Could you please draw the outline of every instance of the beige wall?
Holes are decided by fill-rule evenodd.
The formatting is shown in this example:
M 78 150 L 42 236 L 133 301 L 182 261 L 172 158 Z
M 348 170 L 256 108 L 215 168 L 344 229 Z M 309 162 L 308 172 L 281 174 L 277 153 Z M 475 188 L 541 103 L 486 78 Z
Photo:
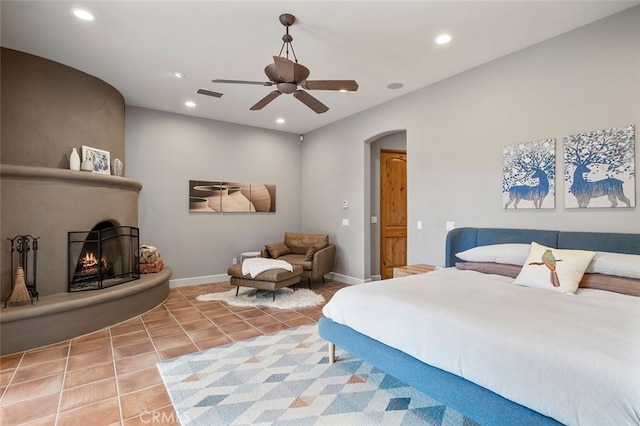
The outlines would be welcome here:
M 81 156 L 80 146 L 85 145 L 111 152 L 111 160 L 118 158 L 124 161 L 124 99 L 117 90 L 103 81 L 70 67 L 35 56 L 2 47 L 1 52 L 2 145 L 0 153 L 2 164 L 34 166 L 69 169 L 69 153 L 75 146 Z

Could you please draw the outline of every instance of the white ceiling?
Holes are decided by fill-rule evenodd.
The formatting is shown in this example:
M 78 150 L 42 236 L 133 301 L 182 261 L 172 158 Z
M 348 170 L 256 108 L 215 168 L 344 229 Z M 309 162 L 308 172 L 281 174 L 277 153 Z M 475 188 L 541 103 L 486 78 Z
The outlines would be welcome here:
M 121 92 L 127 105 L 143 107 L 299 134 L 305 133 L 492 60 L 636 5 L 639 1 L 251 1 L 1 1 L 1 36 L 2 46 L 54 60 L 100 78 Z M 357 92 L 312 91 L 313 95 L 331 108 L 328 112 L 318 115 L 290 95 L 282 95 L 260 111 L 248 111 L 250 107 L 274 88 L 262 86 L 212 83 L 211 79 L 267 80 L 262 70 L 280 50 L 285 29 L 277 20 L 281 13 L 291 13 L 298 19 L 290 29 L 298 61 L 312 70 L 309 79 L 354 79 L 361 85 Z M 96 18 L 93 22 L 80 21 L 70 13 L 77 6 L 92 11 Z M 432 40 L 442 32 L 450 32 L 454 39 L 448 46 L 438 46 Z M 225 93 L 221 98 L 206 97 L 195 93 L 200 88 Z M 405 86 L 398 90 L 389 90 L 386 85 L 400 82 Z M 174 71 L 185 73 L 181 81 L 170 75 Z M 198 105 L 190 109 L 183 104 L 189 99 Z M 286 124 L 275 124 L 278 117 L 286 118 Z

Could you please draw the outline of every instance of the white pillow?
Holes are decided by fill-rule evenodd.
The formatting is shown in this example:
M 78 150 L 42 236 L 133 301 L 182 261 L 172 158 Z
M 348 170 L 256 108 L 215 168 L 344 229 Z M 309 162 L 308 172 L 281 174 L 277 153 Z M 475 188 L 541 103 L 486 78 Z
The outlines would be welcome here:
M 586 270 L 596 253 L 592 251 L 555 249 L 532 242 L 530 252 L 521 271 L 514 281 L 515 284 L 546 289 L 561 293 L 575 293 Z
M 631 278 L 640 279 L 640 255 L 635 255 L 607 252 L 597 252 L 595 257 L 585 272 L 592 273 L 596 273 L 608 275 L 612 275 Z
M 509 264 L 521 266 L 526 260 L 530 250 L 530 244 L 509 243 L 505 244 L 501 244 L 478 246 L 456 254 L 458 258 L 471 262 L 489 262 Z

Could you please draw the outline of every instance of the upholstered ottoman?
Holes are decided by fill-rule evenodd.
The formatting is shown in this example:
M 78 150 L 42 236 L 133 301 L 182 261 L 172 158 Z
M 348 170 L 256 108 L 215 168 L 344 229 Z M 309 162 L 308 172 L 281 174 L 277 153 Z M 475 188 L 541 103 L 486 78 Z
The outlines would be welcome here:
M 291 272 L 284 269 L 273 269 L 265 271 L 257 275 L 253 279 L 250 274 L 242 275 L 242 264 L 237 264 L 228 268 L 227 272 L 230 277 L 230 284 L 237 286 L 236 297 L 240 286 L 272 291 L 273 293 L 273 300 L 275 300 L 275 293 L 278 289 L 299 283 L 303 268 L 298 265 L 293 265 L 293 269 Z

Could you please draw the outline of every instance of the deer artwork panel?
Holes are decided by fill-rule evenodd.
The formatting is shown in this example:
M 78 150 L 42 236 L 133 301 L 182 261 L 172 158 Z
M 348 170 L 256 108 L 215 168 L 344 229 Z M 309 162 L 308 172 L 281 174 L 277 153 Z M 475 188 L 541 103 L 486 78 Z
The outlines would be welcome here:
M 508 145 L 503 148 L 503 204 L 505 209 L 555 209 L 555 139 L 550 138 L 543 140 L 535 141 L 513 145 Z
M 588 208 L 601 207 L 615 208 L 619 207 L 626 208 L 635 207 L 635 129 L 633 124 L 623 128 L 613 128 L 565 136 L 564 144 L 565 208 Z

